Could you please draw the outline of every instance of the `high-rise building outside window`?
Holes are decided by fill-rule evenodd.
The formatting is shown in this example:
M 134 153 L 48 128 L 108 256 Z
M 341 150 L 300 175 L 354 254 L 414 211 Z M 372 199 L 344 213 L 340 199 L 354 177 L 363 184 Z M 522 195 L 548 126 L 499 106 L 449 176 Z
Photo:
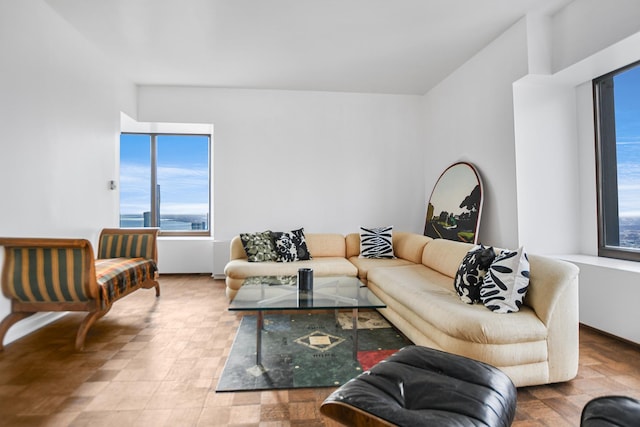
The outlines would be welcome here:
M 596 123 L 598 194 L 599 256 L 640 261 L 640 64 L 636 63 L 602 76 L 594 80 Z
M 122 133 L 120 139 L 120 227 L 160 227 L 160 234 L 169 235 L 210 235 L 210 196 L 211 192 L 210 179 L 211 139 L 209 135 L 161 134 L 145 133 Z

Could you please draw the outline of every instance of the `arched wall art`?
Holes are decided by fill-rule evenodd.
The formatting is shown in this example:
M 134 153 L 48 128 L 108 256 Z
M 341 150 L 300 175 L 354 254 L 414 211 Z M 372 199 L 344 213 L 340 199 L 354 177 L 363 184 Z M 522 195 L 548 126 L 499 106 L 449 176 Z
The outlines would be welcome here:
M 465 162 L 459 162 L 451 165 L 441 174 L 432 191 L 427 207 L 424 235 L 434 238 L 440 238 L 473 243 L 477 243 L 483 199 L 482 181 L 478 172 L 472 164 Z

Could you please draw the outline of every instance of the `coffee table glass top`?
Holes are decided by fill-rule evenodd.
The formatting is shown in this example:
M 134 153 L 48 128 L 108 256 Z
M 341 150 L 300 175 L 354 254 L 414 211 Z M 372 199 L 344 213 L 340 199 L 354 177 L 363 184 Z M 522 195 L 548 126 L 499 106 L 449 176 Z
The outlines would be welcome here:
M 297 283 L 297 276 L 256 276 L 247 278 L 230 304 L 229 310 L 266 310 L 315 309 L 366 308 L 386 308 L 385 304 L 381 301 L 356 277 L 339 276 L 323 277 L 313 277 L 313 290 L 308 291 L 298 290 Z

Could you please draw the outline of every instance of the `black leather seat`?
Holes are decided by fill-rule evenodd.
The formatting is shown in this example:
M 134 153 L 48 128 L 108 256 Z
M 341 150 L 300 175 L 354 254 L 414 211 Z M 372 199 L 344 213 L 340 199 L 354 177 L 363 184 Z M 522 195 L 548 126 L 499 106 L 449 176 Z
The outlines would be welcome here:
M 408 346 L 337 389 L 321 405 L 322 413 L 346 425 L 453 426 L 478 426 L 505 427 L 510 426 L 515 415 L 517 396 L 516 388 L 508 376 L 493 366 L 464 357 L 420 346 Z
M 621 396 L 604 396 L 595 398 L 588 402 L 583 409 L 581 417 L 580 427 L 636 427 L 640 426 L 640 401 L 629 397 Z

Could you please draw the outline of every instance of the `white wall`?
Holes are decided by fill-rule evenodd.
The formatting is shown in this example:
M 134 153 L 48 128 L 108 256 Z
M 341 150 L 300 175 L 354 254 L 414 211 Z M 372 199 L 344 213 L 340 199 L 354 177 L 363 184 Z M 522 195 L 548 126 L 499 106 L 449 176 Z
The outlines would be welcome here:
M 229 240 L 240 232 L 266 230 L 287 230 L 303 226 L 307 232 L 335 232 L 344 234 L 357 231 L 360 225 L 368 226 L 393 225 L 399 230 L 421 232 L 424 225 L 425 207 L 422 155 L 423 145 L 419 137 L 419 96 L 289 91 L 163 87 L 140 87 L 138 119 L 149 122 L 162 121 L 214 124 L 214 194 L 213 231 L 216 240 Z
M 600 54 L 622 40 L 638 31 L 640 24 L 640 3 L 636 0 L 608 0 L 604 2 L 600 0 L 575 0 L 554 16 L 552 24 L 552 44 L 553 48 L 551 61 L 553 73 L 559 73 L 592 56 Z
M 515 247 L 518 243 L 517 197 L 515 171 L 514 124 L 512 83 L 527 73 L 528 56 L 526 32 L 526 24 L 523 19 L 508 30 L 424 96 L 422 118 L 425 136 L 422 142 L 425 150 L 425 189 L 430 192 L 441 173 L 449 165 L 460 160 L 470 161 L 477 167 L 482 178 L 484 190 L 484 203 L 478 241 L 485 244 L 506 247 Z
M 550 82 L 548 77 L 529 76 L 514 84 L 514 102 L 516 161 L 516 176 L 518 200 L 518 232 L 519 244 L 524 245 L 529 252 L 541 254 L 574 253 L 579 250 L 580 227 L 576 217 L 579 204 L 579 174 L 576 154 L 577 150 L 575 101 L 575 90 L 571 87 Z
M 119 115 L 121 110 L 136 112 L 134 85 L 115 77 L 112 66 L 91 46 L 42 1 L 0 2 L 0 176 L 0 236 L 83 237 L 96 241 L 100 228 L 118 225 L 117 192 L 108 190 L 107 181 L 116 178 L 116 145 L 119 133 Z M 43 315 L 17 324 L 10 330 L 4 342 L 9 342 L 41 324 Z M 0 319 L 9 312 L 9 301 L 0 296 Z

